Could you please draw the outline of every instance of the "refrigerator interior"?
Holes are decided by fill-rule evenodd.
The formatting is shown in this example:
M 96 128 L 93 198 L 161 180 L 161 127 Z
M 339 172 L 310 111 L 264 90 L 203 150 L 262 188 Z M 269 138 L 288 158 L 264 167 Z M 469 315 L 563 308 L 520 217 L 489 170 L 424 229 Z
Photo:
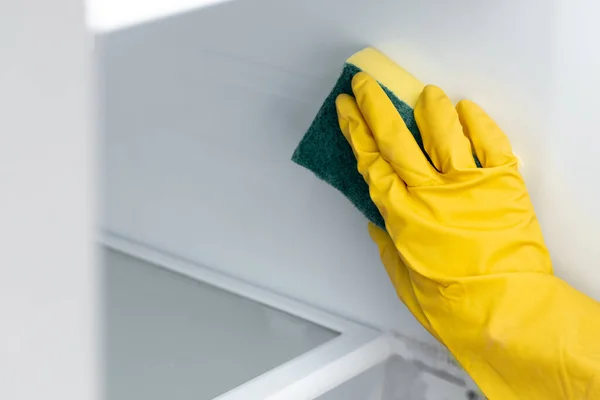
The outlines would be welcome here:
M 399 301 L 367 233 L 365 219 L 339 193 L 291 162 L 289 158 L 334 82 L 346 57 L 366 46 L 374 45 L 424 81 L 442 85 L 454 100 L 467 97 L 482 103 L 506 130 L 517 152 L 525 162 L 523 172 L 553 256 L 557 274 L 587 294 L 597 294 L 598 272 L 586 260 L 599 258 L 587 232 L 600 218 L 591 201 L 596 198 L 593 186 L 587 185 L 595 169 L 592 155 L 582 156 L 580 143 L 594 135 L 583 129 L 573 129 L 569 118 L 584 112 L 574 105 L 591 104 L 584 91 L 570 92 L 575 86 L 563 79 L 584 79 L 586 75 L 570 73 L 579 65 L 595 65 L 584 60 L 589 53 L 569 45 L 581 41 L 569 35 L 580 16 L 571 12 L 558 15 L 554 6 L 542 0 L 473 3 L 469 6 L 433 0 L 412 3 L 383 0 L 371 2 L 320 0 L 285 2 L 273 0 L 229 1 L 201 8 L 191 7 L 169 16 L 100 32 L 96 36 L 103 145 L 103 200 L 101 221 L 104 237 L 123 237 L 160 252 L 187 260 L 186 270 L 207 268 L 278 295 L 276 302 L 258 301 L 275 307 L 291 298 L 295 303 L 284 311 L 299 316 L 298 310 L 309 306 L 358 330 L 371 331 L 356 342 L 337 348 L 335 358 L 366 344 L 373 331 L 408 338 L 443 353 L 436 341 L 425 331 Z M 318 350 L 354 336 L 324 323 L 322 327 L 341 333 Z M 592 111 L 585 126 L 597 126 Z M 569 205 L 569 214 L 556 209 L 558 204 Z M 563 235 L 575 231 L 582 235 Z
M 294 3 L 292 10 L 277 2 L 258 0 L 227 2 L 95 35 L 102 142 L 102 243 L 134 258 L 106 249 L 107 286 L 106 325 L 106 372 L 109 398 L 163 398 L 170 392 L 202 399 L 222 395 L 224 399 L 313 399 L 360 375 L 395 354 L 387 331 L 422 342 L 445 360 L 446 353 L 399 301 L 366 230 L 366 221 L 342 195 L 290 161 L 291 154 L 320 106 L 346 57 L 365 45 L 350 37 L 337 37 L 322 20 L 315 29 L 304 29 L 318 19 L 317 9 Z M 154 268 L 152 264 L 185 274 L 186 279 Z M 266 7 L 281 18 L 270 19 L 259 11 Z M 456 398 L 463 398 L 468 385 L 463 383 Z M 376 369 L 373 375 L 380 384 L 385 376 Z M 436 369 L 455 369 L 443 361 Z M 261 22 L 246 18 L 254 14 Z M 363 388 L 370 391 L 369 378 Z M 431 387 L 445 384 L 433 381 Z

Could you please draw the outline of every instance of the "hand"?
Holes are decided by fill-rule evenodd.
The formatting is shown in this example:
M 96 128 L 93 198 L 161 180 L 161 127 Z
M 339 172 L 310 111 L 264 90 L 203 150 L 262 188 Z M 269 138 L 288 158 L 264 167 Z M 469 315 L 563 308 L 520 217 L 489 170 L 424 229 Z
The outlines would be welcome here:
M 352 84 L 355 97 L 340 94 L 336 102 L 340 127 L 355 154 L 359 171 L 368 183 L 371 197 L 386 221 L 387 234 L 375 227 L 370 227 L 370 233 L 379 246 L 383 261 L 402 300 L 421 323 L 449 349 L 490 398 L 578 398 L 599 389 L 596 376 L 600 371 L 600 345 L 588 343 L 595 334 L 600 335 L 600 306 L 553 276 L 550 257 L 524 183 L 507 137 L 484 111 L 472 102 L 462 101 L 455 107 L 438 87 L 426 86 L 415 107 L 414 113 L 430 163 L 417 144 L 392 104 L 376 81 L 363 72 L 354 77 Z M 582 342 L 597 352 L 582 350 Z M 474 155 L 481 161 L 482 169 L 476 166 Z M 596 320 L 581 324 L 593 315 Z
M 423 139 L 423 144 L 433 163 L 429 163 L 397 112 L 377 82 L 363 72 L 353 78 L 353 90 L 356 96 L 340 95 L 336 101 L 341 129 L 351 145 L 358 161 L 358 169 L 369 185 L 371 196 L 386 221 L 386 228 L 406 264 L 413 270 L 430 277 L 458 278 L 491 273 L 526 271 L 552 273 L 550 258 L 525 186 L 507 138 L 490 118 L 475 103 L 463 101 L 456 108 L 438 87 L 426 86 L 415 107 L 415 117 Z M 477 168 L 473 155 L 474 151 L 484 167 Z

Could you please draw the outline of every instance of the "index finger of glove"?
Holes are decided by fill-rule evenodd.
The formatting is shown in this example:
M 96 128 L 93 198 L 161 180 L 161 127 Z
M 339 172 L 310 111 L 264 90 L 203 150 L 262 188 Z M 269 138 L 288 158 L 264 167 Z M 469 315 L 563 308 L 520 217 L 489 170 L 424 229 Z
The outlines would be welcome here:
M 414 187 L 434 184 L 438 179 L 438 173 L 428 161 L 393 104 L 376 80 L 364 72 L 360 72 L 353 77 L 352 86 L 358 106 L 374 137 L 380 152 L 385 159 L 408 186 Z
M 384 158 L 381 154 L 378 145 L 361 113 L 355 100 L 352 96 L 341 94 L 336 100 L 336 104 L 340 129 L 350 144 L 357 160 L 357 168 L 369 186 L 369 192 L 371 198 L 385 219 L 389 210 L 403 200 L 407 194 L 406 185 L 393 168 Z

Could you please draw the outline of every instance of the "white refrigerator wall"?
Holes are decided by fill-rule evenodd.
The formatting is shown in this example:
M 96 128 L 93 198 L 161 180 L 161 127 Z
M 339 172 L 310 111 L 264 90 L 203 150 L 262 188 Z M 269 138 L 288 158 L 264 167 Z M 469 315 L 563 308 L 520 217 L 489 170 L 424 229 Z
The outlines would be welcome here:
M 95 269 L 93 241 L 96 231 L 93 206 L 96 195 L 94 188 L 96 138 L 94 126 L 90 62 L 92 36 L 86 30 L 82 3 L 77 0 L 60 0 L 54 1 L 21 0 L 0 1 L 0 255 L 0 399 L 100 399 L 98 337 L 98 301 L 100 293 Z
M 441 85 L 455 99 L 465 96 L 480 102 L 505 129 L 524 163 L 524 172 L 555 262 L 557 273 L 582 290 L 598 297 L 600 271 L 592 265 L 598 258 L 600 247 L 590 243 L 600 220 L 600 214 L 593 205 L 599 194 L 594 179 L 600 171 L 595 160 L 599 102 L 591 88 L 598 88 L 598 51 L 589 45 L 600 29 L 591 27 L 591 11 L 578 8 L 577 2 L 519 1 L 377 1 L 307 0 L 303 1 L 251 0 L 229 2 L 99 36 L 97 47 L 101 62 L 105 143 L 103 226 L 108 230 L 356 320 L 433 341 L 398 300 L 366 231 L 366 221 L 342 195 L 290 161 L 290 156 L 334 82 L 346 57 L 371 44 L 387 53 L 422 80 Z

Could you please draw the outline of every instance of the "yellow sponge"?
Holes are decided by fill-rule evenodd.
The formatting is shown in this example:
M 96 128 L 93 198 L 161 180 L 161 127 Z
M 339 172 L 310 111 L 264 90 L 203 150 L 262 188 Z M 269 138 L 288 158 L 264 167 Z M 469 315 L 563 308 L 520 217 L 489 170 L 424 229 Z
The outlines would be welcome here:
M 356 168 L 356 161 L 351 148 L 341 133 L 338 122 L 335 101 L 338 95 L 344 93 L 352 95 L 351 82 L 354 75 L 361 71 L 367 72 L 377 80 L 402 117 L 408 128 L 425 154 L 421 137 L 412 110 L 425 85 L 373 47 L 367 48 L 349 57 L 344 65 L 340 76 L 293 155 L 291 160 L 312 171 L 320 178 L 339 190 L 371 221 L 385 230 L 384 220 L 370 198 L 368 186 Z

